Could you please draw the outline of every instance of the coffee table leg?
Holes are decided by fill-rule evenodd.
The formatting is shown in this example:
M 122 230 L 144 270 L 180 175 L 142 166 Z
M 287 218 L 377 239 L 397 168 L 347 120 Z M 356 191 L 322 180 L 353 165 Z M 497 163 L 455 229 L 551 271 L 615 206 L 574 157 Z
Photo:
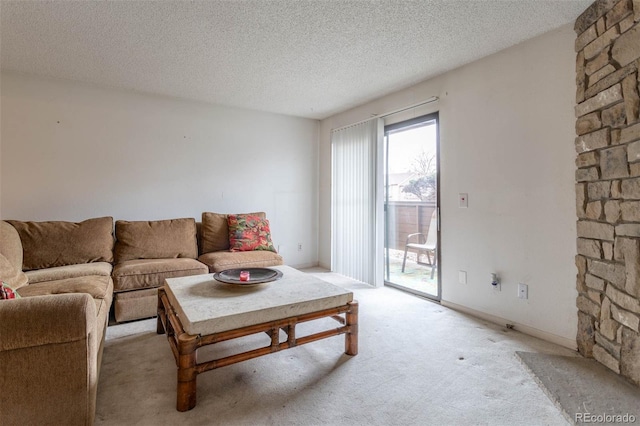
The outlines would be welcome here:
M 195 367 L 196 365 L 196 353 L 198 340 L 198 336 L 194 336 L 186 334 L 182 334 L 177 338 L 179 356 L 177 378 L 177 410 L 182 412 L 187 411 L 195 407 L 196 403 L 197 372 Z
M 346 325 L 350 327 L 350 332 L 345 334 L 345 354 L 354 356 L 358 354 L 358 302 L 355 300 L 349 303 L 350 309 L 345 315 L 346 319 Z
M 157 334 L 164 334 L 165 330 L 162 322 L 162 318 L 165 317 L 165 310 L 164 305 L 161 298 L 161 294 L 165 290 L 159 289 L 158 293 L 157 316 Z

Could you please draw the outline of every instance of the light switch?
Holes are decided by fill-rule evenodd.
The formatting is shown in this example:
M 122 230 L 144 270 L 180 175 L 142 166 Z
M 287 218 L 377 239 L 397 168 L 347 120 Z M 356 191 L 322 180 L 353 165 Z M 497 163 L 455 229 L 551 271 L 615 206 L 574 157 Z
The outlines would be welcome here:
M 467 272 L 465 271 L 460 270 L 459 273 L 459 283 L 462 284 L 467 284 Z
M 468 194 L 466 193 L 459 193 L 459 207 L 462 208 L 468 208 Z
M 518 298 L 523 299 L 528 299 L 528 285 L 527 285 L 523 283 L 519 283 L 518 288 Z

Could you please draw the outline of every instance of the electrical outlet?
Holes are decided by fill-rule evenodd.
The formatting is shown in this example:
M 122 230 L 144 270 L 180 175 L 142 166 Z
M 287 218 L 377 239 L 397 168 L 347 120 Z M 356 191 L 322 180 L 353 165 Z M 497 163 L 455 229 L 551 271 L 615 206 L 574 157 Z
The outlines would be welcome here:
M 521 299 L 528 299 L 528 285 L 527 285 L 523 283 L 519 283 L 518 288 L 518 298 Z
M 302 243 L 298 243 L 298 251 L 302 251 L 303 249 Z
M 490 274 L 491 280 L 491 284 L 493 288 L 494 291 L 501 291 L 501 281 L 497 274 L 496 273 L 492 273 Z

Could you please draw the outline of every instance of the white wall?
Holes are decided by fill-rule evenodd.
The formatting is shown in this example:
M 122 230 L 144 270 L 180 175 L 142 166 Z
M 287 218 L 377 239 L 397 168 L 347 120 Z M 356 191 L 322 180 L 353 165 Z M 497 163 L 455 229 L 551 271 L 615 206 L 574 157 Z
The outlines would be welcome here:
M 198 221 L 203 211 L 230 213 L 263 210 L 270 220 L 274 240 L 289 265 L 317 265 L 318 133 L 318 121 L 94 87 L 63 81 L 42 79 L 3 73 L 1 99 L 1 217 L 5 219 L 36 220 L 78 220 L 105 215 L 127 220 L 147 220 L 194 216 Z M 303 243 L 303 251 L 297 251 L 297 243 Z
M 575 55 L 573 48 L 575 36 L 571 26 L 567 26 L 427 81 L 322 121 L 320 133 L 320 265 L 330 266 L 330 129 L 335 128 L 419 102 L 435 95 L 441 98 L 437 103 L 405 114 L 405 118 L 439 110 L 441 123 L 442 301 L 501 321 L 506 320 L 527 331 L 574 347 L 577 324 L 575 302 L 575 248 L 574 141 Z M 497 293 L 490 287 L 490 272 L 497 272 L 502 278 L 502 291 Z M 517 300 L 517 282 L 529 284 L 529 300 Z M 457 198 L 460 192 L 469 193 L 469 209 L 458 209 Z M 458 270 L 468 271 L 468 283 L 464 285 L 458 283 Z

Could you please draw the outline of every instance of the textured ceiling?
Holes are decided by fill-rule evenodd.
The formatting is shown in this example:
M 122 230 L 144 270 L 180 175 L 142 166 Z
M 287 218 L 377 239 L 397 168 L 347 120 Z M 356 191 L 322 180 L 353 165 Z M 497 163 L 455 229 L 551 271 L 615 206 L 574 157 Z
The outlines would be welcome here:
M 321 1 L 290 0 L 202 1 L 2 1 L 0 5 L 1 25 L 0 58 L 2 69 L 253 109 L 313 118 L 323 118 L 429 78 L 573 21 L 593 0 L 489 0 L 353 1 L 349 0 Z

